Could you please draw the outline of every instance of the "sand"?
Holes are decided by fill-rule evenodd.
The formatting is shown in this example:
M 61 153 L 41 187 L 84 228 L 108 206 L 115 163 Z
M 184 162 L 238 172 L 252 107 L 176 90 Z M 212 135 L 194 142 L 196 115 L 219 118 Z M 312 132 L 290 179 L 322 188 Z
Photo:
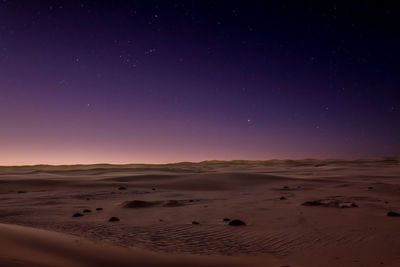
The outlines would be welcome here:
M 117 247 L 112 245 L 92 242 L 78 237 L 42 230 L 27 227 L 4 224 L 0 224 L 0 266 L 52 266 L 67 267 L 74 266 L 78 267 L 82 266 L 145 266 L 149 267 L 154 266 L 193 266 L 197 267 L 218 266 L 256 266 L 261 262 L 255 262 L 254 259 L 246 258 L 230 258 L 219 256 L 204 257 L 189 255 L 168 255 L 164 253 L 156 253 L 130 248 Z M 267 264 L 273 262 L 263 259 Z
M 400 217 L 386 216 L 389 211 L 400 212 L 400 157 L 352 161 L 337 160 L 259 161 L 211 161 L 199 163 L 184 163 L 161 165 L 96 165 L 0 167 L 0 266 L 202 266 L 400 266 Z M 224 219 L 241 220 L 246 225 L 232 226 Z M 110 223 L 110 217 L 115 217 L 119 219 Z M 73 217 L 77 212 L 84 216 Z

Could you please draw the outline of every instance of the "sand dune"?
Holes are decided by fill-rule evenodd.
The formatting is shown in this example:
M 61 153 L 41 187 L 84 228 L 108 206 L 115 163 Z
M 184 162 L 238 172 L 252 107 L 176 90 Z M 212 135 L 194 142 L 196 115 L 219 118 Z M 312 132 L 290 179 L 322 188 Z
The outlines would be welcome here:
M 112 246 L 108 244 L 97 244 L 81 238 L 48 231 L 13 225 L 0 224 L 0 266 L 55 266 L 59 267 L 82 266 L 149 266 L 196 266 L 200 267 L 215 266 L 241 266 L 246 265 L 253 266 L 257 266 L 252 259 L 246 259 L 230 258 L 218 256 L 205 257 L 186 255 L 171 255 L 148 252 L 130 248 L 124 248 Z M 267 258 L 262 260 L 268 264 Z
M 159 165 L 106 165 L 44 166 L 0 167 L 0 222 L 1 248 L 0 265 L 17 266 L 105 266 L 113 262 L 115 266 L 174 266 L 236 266 L 248 266 L 252 264 L 269 266 L 400 266 L 400 217 L 386 215 L 389 211 L 400 212 L 400 158 L 383 159 L 350 161 L 337 160 L 269 161 L 216 161 Z M 224 218 L 245 220 L 246 226 L 231 226 Z M 118 217 L 119 221 L 109 222 L 110 217 Z M 82 213 L 81 217 L 72 217 L 76 213 Z

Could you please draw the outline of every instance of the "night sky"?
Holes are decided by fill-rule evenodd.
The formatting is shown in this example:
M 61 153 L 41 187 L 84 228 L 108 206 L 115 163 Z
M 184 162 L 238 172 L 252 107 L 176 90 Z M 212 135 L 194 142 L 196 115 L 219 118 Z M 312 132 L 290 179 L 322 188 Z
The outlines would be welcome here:
M 245 159 L 362 158 L 400 155 L 400 58 L 399 11 L 392 1 L 266 1 L 168 1 L 17 1 L 1 0 L 0 5 L 0 165 L 96 163 L 158 163 L 186 161 Z

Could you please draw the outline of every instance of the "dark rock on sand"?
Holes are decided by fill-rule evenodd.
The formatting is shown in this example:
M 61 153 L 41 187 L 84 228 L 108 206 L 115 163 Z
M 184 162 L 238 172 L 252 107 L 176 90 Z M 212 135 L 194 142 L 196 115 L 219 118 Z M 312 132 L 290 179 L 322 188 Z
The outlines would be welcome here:
M 367 188 L 370 189 L 370 190 L 374 188 L 371 186 Z
M 21 190 L 16 192 L 19 194 L 23 194 L 28 192 Z
M 121 220 L 117 217 L 111 217 L 109 220 L 109 222 L 116 222 Z
M 192 221 L 192 224 L 195 225 L 199 225 L 200 223 L 196 221 Z
M 246 225 L 246 223 L 240 220 L 236 219 L 229 222 L 230 227 L 231 226 L 241 226 Z
M 160 201 L 148 201 L 134 200 L 132 201 L 127 201 L 122 204 L 122 207 L 125 208 L 145 208 L 155 206 L 160 204 L 162 202 Z
M 226 222 L 227 222 L 231 220 L 228 218 L 223 218 L 223 221 Z
M 122 186 L 117 189 L 119 190 L 126 190 L 127 188 L 123 186 Z
M 102 208 L 96 208 L 97 211 L 102 211 L 104 209 Z
M 82 211 L 85 213 L 90 213 L 92 211 L 90 209 L 86 209 Z
M 282 196 L 281 198 L 280 196 L 280 200 L 286 200 L 286 197 Z
M 307 201 L 301 204 L 304 206 L 320 206 L 323 204 L 319 201 Z
M 78 213 L 73 214 L 72 218 L 73 217 L 80 217 L 84 216 L 84 215 L 78 212 Z
M 177 200 L 170 200 L 163 206 L 168 207 L 175 207 L 182 206 L 185 205 L 181 202 Z
M 400 213 L 395 212 L 391 211 L 387 213 L 387 216 L 396 217 L 400 217 Z

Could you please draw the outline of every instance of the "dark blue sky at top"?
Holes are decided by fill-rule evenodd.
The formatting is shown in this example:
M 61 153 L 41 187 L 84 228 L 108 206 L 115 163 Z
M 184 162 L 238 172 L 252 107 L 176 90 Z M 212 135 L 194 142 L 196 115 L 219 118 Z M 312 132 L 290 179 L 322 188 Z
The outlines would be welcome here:
M 162 162 L 215 159 L 268 159 L 273 158 L 342 157 L 347 158 L 398 155 L 400 150 L 399 35 L 399 21 L 393 1 L 277 1 L 269 3 L 258 1 L 6 1 L 0 2 L 0 144 L 4 152 L 0 154 L 0 164 L 123 162 Z

